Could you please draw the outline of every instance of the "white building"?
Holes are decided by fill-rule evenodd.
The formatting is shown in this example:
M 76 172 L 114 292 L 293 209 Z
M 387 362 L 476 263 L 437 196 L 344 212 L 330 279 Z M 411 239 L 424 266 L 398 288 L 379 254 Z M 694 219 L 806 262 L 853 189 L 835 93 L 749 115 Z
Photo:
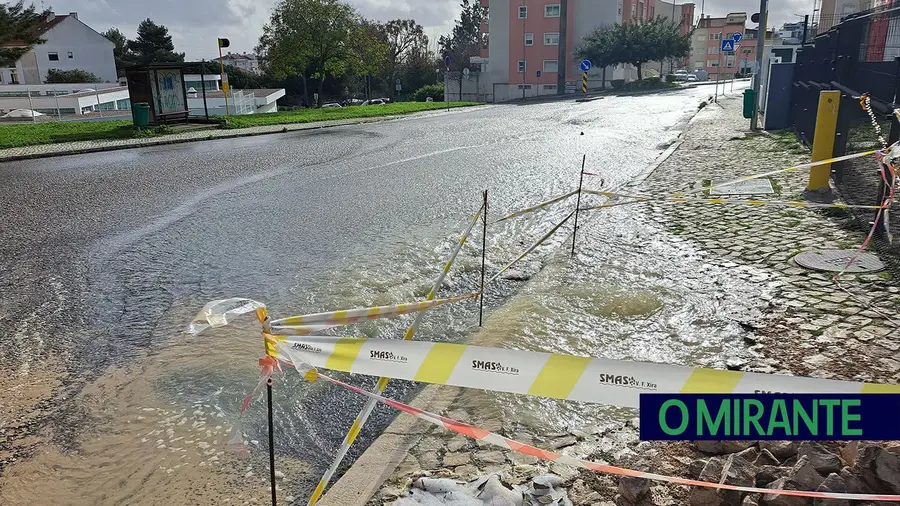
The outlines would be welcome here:
M 0 84 L 14 84 L 37 85 L 45 82 L 48 70 L 53 69 L 65 71 L 79 69 L 92 73 L 105 82 L 117 82 L 117 76 L 113 52 L 114 44 L 78 19 L 78 14 L 73 12 L 66 15 L 51 15 L 40 28 L 41 37 L 46 42 L 36 46 L 17 61 L 13 68 L 0 69 Z
M 0 116 L 8 112 L 18 109 L 33 110 L 51 117 L 72 116 L 81 116 L 93 113 L 112 116 L 130 114 L 131 106 L 128 89 L 117 85 L 102 87 L 89 84 L 78 84 L 54 85 L 11 85 L 0 87 Z
M 221 58 L 224 65 L 230 65 L 242 70 L 256 74 L 261 74 L 258 57 L 255 55 L 247 53 L 233 53 L 229 52 Z

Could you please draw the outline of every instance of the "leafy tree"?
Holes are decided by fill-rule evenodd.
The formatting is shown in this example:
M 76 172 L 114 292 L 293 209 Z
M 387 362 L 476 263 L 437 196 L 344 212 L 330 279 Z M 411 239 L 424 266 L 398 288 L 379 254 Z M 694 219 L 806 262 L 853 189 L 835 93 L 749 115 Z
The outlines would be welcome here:
M 124 69 L 133 63 L 134 56 L 128 48 L 128 40 L 122 32 L 116 28 L 112 28 L 100 34 L 115 44 L 114 53 L 114 58 L 118 76 L 121 77 L 125 75 Z
M 155 62 L 183 62 L 185 54 L 175 52 L 175 48 L 167 28 L 163 25 L 158 25 L 148 18 L 141 22 L 137 30 L 137 39 L 129 40 L 126 48 L 133 53 L 135 62 L 139 64 L 145 64 Z
M 304 84 L 304 95 L 307 95 L 307 80 L 318 79 L 319 106 L 323 97 L 323 89 L 326 76 L 340 77 L 345 74 L 353 63 L 353 37 L 360 35 L 361 20 L 356 11 L 350 6 L 337 0 L 281 0 L 274 8 L 269 23 L 265 25 L 257 51 L 264 56 L 270 67 L 276 74 L 301 76 Z
M 480 24 L 487 22 L 488 8 L 483 6 L 476 0 L 462 0 L 461 5 L 462 10 L 459 18 L 456 22 L 450 36 L 441 36 L 438 43 L 443 57 L 451 57 L 451 64 L 450 69 L 454 71 L 460 71 L 470 66 L 470 57 L 479 55 L 482 49 L 487 48 L 487 36 L 480 31 Z M 461 91 L 463 76 L 459 73 L 459 84 Z
M 437 75 L 435 70 L 440 68 L 436 63 L 437 57 L 426 45 L 410 51 L 404 64 L 401 68 L 399 76 L 405 90 L 417 90 L 422 87 L 431 84 L 437 84 Z M 443 91 L 443 86 L 441 83 L 441 88 Z
M 358 76 L 367 76 L 370 88 L 368 95 L 375 86 L 378 77 L 383 77 L 384 71 L 389 65 L 388 55 L 389 45 L 383 25 L 362 19 L 354 30 L 354 34 L 350 39 L 348 59 L 348 71 Z M 382 80 L 381 85 L 386 84 Z M 390 81 L 392 87 L 394 81 Z
M 50 11 L 38 12 L 33 4 L 25 9 L 23 0 L 12 4 L 0 3 L 0 67 L 10 67 L 20 58 L 30 51 L 34 46 L 45 42 L 40 37 L 40 27 L 50 15 Z
M 423 51 L 427 51 L 428 43 L 428 38 L 424 33 L 423 27 L 411 19 L 395 19 L 380 26 L 386 45 L 386 53 L 385 78 L 388 83 L 391 97 L 395 97 L 395 80 L 399 77 L 405 86 L 411 86 L 400 76 L 404 69 L 410 64 L 411 60 Z
M 45 81 L 46 84 L 79 83 L 98 83 L 103 80 L 91 72 L 80 69 L 67 70 L 49 69 Z
M 630 23 L 613 25 L 597 28 L 589 34 L 575 50 L 576 57 L 591 59 L 595 65 L 607 66 L 625 63 L 635 65 L 638 72 L 638 80 L 642 78 L 642 64 L 651 61 L 661 61 L 668 58 L 684 58 L 690 53 L 690 39 L 693 32 L 682 34 L 680 30 L 681 24 L 668 21 L 660 17 L 647 21 L 636 20 Z

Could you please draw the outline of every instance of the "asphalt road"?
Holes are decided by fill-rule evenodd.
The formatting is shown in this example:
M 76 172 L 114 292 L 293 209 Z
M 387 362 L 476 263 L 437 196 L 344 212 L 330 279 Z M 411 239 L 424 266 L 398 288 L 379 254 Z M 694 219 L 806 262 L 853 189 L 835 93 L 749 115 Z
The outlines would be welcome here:
M 23 375 L 48 360 L 66 366 L 68 383 L 85 384 L 144 350 L 169 346 L 193 314 L 208 300 L 241 295 L 267 302 L 276 315 L 393 302 L 424 295 L 446 250 L 480 204 L 482 190 L 489 190 L 492 217 L 518 209 L 576 188 L 583 155 L 589 171 L 601 174 L 588 185 L 616 187 L 638 176 L 674 139 L 711 89 L 703 87 L 652 95 L 605 98 L 589 102 L 558 101 L 520 105 L 496 105 L 358 126 L 16 162 L 0 163 L 0 288 L 0 331 L 0 366 Z M 488 250 L 497 263 L 508 260 L 564 214 L 552 212 L 493 236 Z M 477 268 L 473 253 L 458 274 L 447 279 L 448 293 L 476 286 Z M 492 294 L 489 303 L 496 306 L 516 286 L 510 282 Z M 472 324 L 467 315 L 456 314 L 455 336 Z M 422 330 L 436 335 L 445 329 L 434 328 Z

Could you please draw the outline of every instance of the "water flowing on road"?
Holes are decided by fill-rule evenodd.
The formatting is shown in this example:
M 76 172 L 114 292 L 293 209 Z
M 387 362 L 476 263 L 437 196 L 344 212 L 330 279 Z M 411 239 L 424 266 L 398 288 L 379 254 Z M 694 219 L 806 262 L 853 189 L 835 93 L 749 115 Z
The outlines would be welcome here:
M 188 495 L 203 503 L 266 497 L 264 403 L 254 403 L 241 426 L 251 441 L 249 458 L 224 451 L 230 428 L 237 422 L 241 400 L 255 382 L 263 343 L 253 318 L 188 339 L 180 332 L 204 302 L 238 295 L 267 303 L 273 316 L 413 301 L 425 296 L 452 246 L 480 204 L 482 189 L 489 189 L 491 218 L 575 189 L 583 154 L 592 173 L 585 187 L 617 188 L 635 178 L 674 140 L 710 89 L 696 88 L 655 95 L 605 98 L 587 103 L 559 102 L 491 106 L 361 126 L 1 164 L 0 206 L 7 222 L 0 232 L 0 279 L 8 295 L 0 301 L 0 343 L 4 348 L 1 401 L 40 413 L 32 439 L 35 456 L 6 466 L 0 482 L 0 503 L 107 504 L 179 504 Z M 755 287 L 722 285 L 694 250 L 629 206 L 582 216 L 577 257 L 563 255 L 571 224 L 516 268 L 515 279 L 502 279 L 487 292 L 492 344 L 518 348 L 652 361 L 717 365 L 740 345 L 739 330 L 728 318 L 729 308 L 739 308 Z M 278 459 L 289 479 L 279 486 L 303 496 L 323 471 L 365 400 L 328 386 L 306 383 L 288 370 L 275 392 Z M 468 402 L 540 425 L 593 423 L 619 415 L 613 409 L 506 395 L 474 393 Z M 574 208 L 571 201 L 488 229 L 489 274 L 510 261 Z M 416 339 L 462 341 L 477 323 L 477 304 L 471 301 L 429 311 Z M 439 296 L 476 290 L 480 277 L 480 236 L 465 245 Z M 338 335 L 400 337 L 411 316 L 336 329 Z M 396 414 L 379 406 L 350 455 L 354 459 Z M 391 382 L 387 395 L 409 400 L 418 387 L 407 382 Z M 46 383 L 47 396 L 31 403 L 16 393 Z M 20 415 L 9 409 L 1 426 L 10 425 Z M 374 378 L 352 377 L 353 383 L 372 387 Z

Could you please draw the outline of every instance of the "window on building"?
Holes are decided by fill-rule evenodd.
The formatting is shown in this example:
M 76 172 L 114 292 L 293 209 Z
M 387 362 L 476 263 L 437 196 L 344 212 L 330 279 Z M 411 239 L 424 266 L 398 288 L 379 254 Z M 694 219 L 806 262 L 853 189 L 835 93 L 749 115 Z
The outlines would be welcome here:
M 707 62 L 707 66 L 710 67 L 718 67 L 719 65 L 719 61 L 717 60 L 708 60 Z
M 557 89 L 557 85 L 553 84 L 551 85 L 543 85 L 543 89 L 546 91 L 556 91 Z
M 698 35 L 697 37 L 697 41 L 705 41 L 707 40 L 707 36 L 705 35 Z
M 521 60 L 517 62 L 517 72 L 522 73 L 526 72 L 526 62 Z
M 17 73 L 15 69 L 10 70 L 10 84 L 19 84 L 19 81 Z
M 636 4 L 632 4 L 631 7 L 631 17 L 634 18 L 636 17 Z
M 639 2 L 638 7 L 638 11 L 640 15 L 640 19 L 642 20 L 646 19 L 645 16 L 645 7 L 643 2 Z
M 517 86 L 519 90 L 529 90 L 533 87 L 529 84 L 521 85 L 523 84 L 521 84 Z
M 534 42 L 534 34 L 532 33 L 525 33 L 525 37 L 524 42 L 526 46 L 533 46 Z
M 720 48 L 716 47 L 710 47 L 708 48 L 707 49 L 707 54 L 719 54 L 720 52 Z
M 704 67 L 704 62 L 702 61 L 696 61 L 695 64 L 695 68 L 697 68 L 699 69 Z
M 527 18 L 527 6 L 519 6 L 518 17 L 519 19 L 523 19 Z
M 559 45 L 559 33 L 557 32 L 544 33 L 544 45 Z
M 543 60 L 543 72 L 550 74 L 550 73 L 555 74 L 559 72 L 558 64 L 558 60 Z
M 59 57 L 58 53 L 54 52 L 51 52 L 47 54 L 50 61 L 59 61 Z
M 73 53 L 74 52 L 70 51 L 68 53 L 67 51 L 67 56 L 69 59 L 73 59 L 74 55 L 73 57 Z
M 549 18 L 560 17 L 560 4 L 551 4 L 549 5 L 545 5 L 545 18 Z

